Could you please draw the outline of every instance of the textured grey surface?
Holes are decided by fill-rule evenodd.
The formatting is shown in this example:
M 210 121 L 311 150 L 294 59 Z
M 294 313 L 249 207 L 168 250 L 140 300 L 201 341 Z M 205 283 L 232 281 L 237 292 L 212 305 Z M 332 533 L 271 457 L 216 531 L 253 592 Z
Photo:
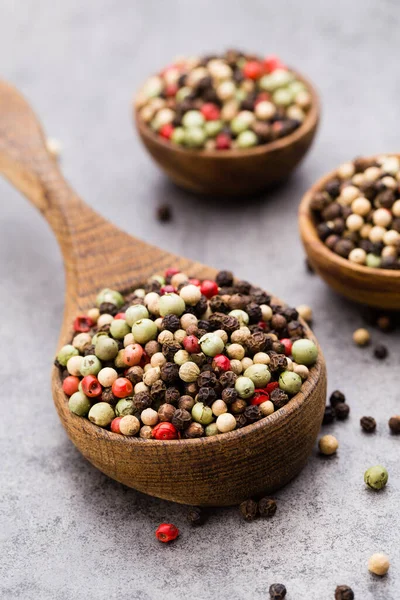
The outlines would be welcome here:
M 276 496 L 280 507 L 273 520 L 244 524 L 235 509 L 217 510 L 202 529 L 190 530 L 182 507 L 147 497 L 107 479 L 84 461 L 66 437 L 53 408 L 49 385 L 49 372 L 61 320 L 64 288 L 60 253 L 43 219 L 7 184 L 0 180 L 0 280 L 1 284 L 0 365 L 1 382 L 0 597 L 5 600 L 185 599 L 264 600 L 271 582 L 286 582 L 289 600 L 330 600 L 338 583 L 353 586 L 357 600 L 398 600 L 400 594 L 399 498 L 400 494 L 400 440 L 388 435 L 387 419 L 399 411 L 399 336 L 373 333 L 374 339 L 389 343 L 390 357 L 383 364 L 372 359 L 371 350 L 352 347 L 351 331 L 362 323 L 358 308 L 335 296 L 315 277 L 305 274 L 295 215 L 300 197 L 313 180 L 342 161 L 360 154 L 399 150 L 398 115 L 399 82 L 395 66 L 400 8 L 394 1 L 281 2 L 208 0 L 132 1 L 97 0 L 54 2 L 47 0 L 2 0 L 0 18 L 0 74 L 24 91 L 39 114 L 48 134 L 62 140 L 64 172 L 85 200 L 126 230 L 171 250 L 219 267 L 231 267 L 239 275 L 263 285 L 295 305 L 303 301 L 314 307 L 316 329 L 328 363 L 330 390 L 340 387 L 347 394 L 352 410 L 349 422 L 325 429 L 337 435 L 341 445 L 337 457 L 323 461 L 316 452 L 299 478 Z M 178 54 L 217 50 L 236 45 L 262 52 L 277 52 L 317 83 L 323 104 L 323 122 L 311 153 L 289 183 L 260 200 L 232 204 L 190 196 L 169 184 L 150 161 L 131 130 L 129 98 L 145 76 Z M 365 467 L 383 462 L 391 473 L 388 487 L 377 495 L 362 485 Z M 390 574 L 381 581 L 371 576 L 365 566 L 370 553 L 385 550 L 393 561 Z M 173 521 L 182 531 L 174 546 L 159 545 L 153 531 L 161 521 Z M 174 224 L 162 226 L 153 219 L 156 205 L 164 200 L 173 204 Z M 372 414 L 378 421 L 378 433 L 369 437 L 359 431 L 359 417 Z

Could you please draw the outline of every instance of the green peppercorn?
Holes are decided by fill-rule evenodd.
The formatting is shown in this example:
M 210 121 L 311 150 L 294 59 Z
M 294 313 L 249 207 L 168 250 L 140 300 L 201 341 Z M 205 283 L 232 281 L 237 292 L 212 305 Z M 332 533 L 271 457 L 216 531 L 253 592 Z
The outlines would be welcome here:
M 287 87 L 293 95 L 294 96 L 298 94 L 299 92 L 304 91 L 307 89 L 304 83 L 298 80 L 297 80 L 290 82 Z
M 83 358 L 81 368 L 81 373 L 83 377 L 90 375 L 97 375 L 101 369 L 102 365 L 99 359 L 94 355 L 88 355 Z
M 57 360 L 62 366 L 66 366 L 68 361 L 72 356 L 76 356 L 79 355 L 79 352 L 77 348 L 76 349 L 73 345 L 67 344 L 69 345 L 64 345 L 60 350 L 57 356 Z
M 109 303 L 114 304 L 117 308 L 121 308 L 125 302 L 123 297 L 118 291 L 107 288 L 103 288 L 97 296 L 96 301 L 96 306 L 99 307 L 103 303 Z
M 109 335 L 107 331 L 99 331 L 92 337 L 91 342 L 92 345 L 96 345 L 100 337 L 108 337 Z
M 296 373 L 292 371 L 284 371 L 280 374 L 279 381 L 279 388 L 284 391 L 292 395 L 296 394 L 300 391 L 302 384 L 302 380 L 300 376 Z
M 383 489 L 386 485 L 388 481 L 388 476 L 389 478 L 388 472 L 385 467 L 381 465 L 377 465 L 369 468 L 364 475 L 364 480 L 367 485 L 371 488 L 375 490 L 379 490 Z
M 271 374 L 267 366 L 263 364 L 253 364 L 245 370 L 244 375 L 245 377 L 249 377 L 254 383 L 256 388 L 262 388 L 267 385 L 271 378 Z
M 368 267 L 375 268 L 379 268 L 381 264 L 381 257 L 376 255 L 372 253 L 368 253 L 366 257 L 366 264 Z
M 201 337 L 199 341 L 202 352 L 208 356 L 214 357 L 222 352 L 224 348 L 224 343 L 220 336 L 214 333 L 207 333 Z
M 235 389 L 240 398 L 245 399 L 249 398 L 253 395 L 255 390 L 255 386 L 253 382 L 249 377 L 241 376 L 236 379 L 235 385 Z
M 272 98 L 274 103 L 280 106 L 284 106 L 286 107 L 290 105 L 293 101 L 293 95 L 289 89 L 287 88 L 280 88 L 274 92 Z
M 187 128 L 192 128 L 194 127 L 199 128 L 204 125 L 205 119 L 203 115 L 200 111 L 194 110 L 190 110 L 186 112 L 182 119 L 182 125 Z
M 172 294 L 165 294 L 160 297 L 159 304 L 159 310 L 161 317 L 163 317 L 170 314 L 174 314 L 180 317 L 186 308 L 185 303 L 182 299 L 178 294 L 170 293 Z
M 259 81 L 259 87 L 263 90 L 267 91 L 272 92 L 282 87 L 286 86 L 294 80 L 294 75 L 287 70 L 283 69 L 276 69 L 273 73 L 263 76 Z
M 97 338 L 95 342 L 95 354 L 98 359 L 106 361 L 113 360 L 117 356 L 118 352 L 118 343 L 106 335 Z
M 202 148 L 206 140 L 206 134 L 204 130 L 200 127 L 191 127 L 185 130 L 185 137 L 184 141 L 185 145 L 191 148 Z
M 219 430 L 216 424 L 217 423 L 210 423 L 205 429 L 205 435 L 208 437 L 216 435 L 219 433 Z
M 83 392 L 79 391 L 70 396 L 68 403 L 69 410 L 73 413 L 79 416 L 86 416 L 90 409 L 91 405 L 89 400 Z
M 308 366 L 313 365 L 316 361 L 318 357 L 318 348 L 312 340 L 306 339 L 299 339 L 294 342 L 292 346 L 292 354 L 293 358 L 296 363 Z
M 126 310 L 125 315 L 125 319 L 127 324 L 132 327 L 134 323 L 142 319 L 148 318 L 149 314 L 147 308 L 143 305 L 137 304 L 132 306 L 131 306 Z
M 192 91 L 190 87 L 186 86 L 184 86 L 177 91 L 176 95 L 176 99 L 177 103 L 179 103 L 183 101 L 191 92 Z
M 206 406 L 201 402 L 197 402 L 193 407 L 191 412 L 193 420 L 203 425 L 208 425 L 214 420 L 214 416 L 210 407 Z
M 249 322 L 249 315 L 243 310 L 239 309 L 235 309 L 231 311 L 230 310 L 229 315 L 234 317 L 237 318 L 241 326 L 246 326 Z
M 158 329 L 156 324 L 151 320 L 146 318 L 138 321 L 133 324 L 132 329 L 132 333 L 136 342 L 143 344 L 147 343 L 148 341 L 153 340 L 157 337 L 158 333 Z
M 120 400 L 119 400 L 115 407 L 115 412 L 116 416 L 120 417 L 134 414 L 135 410 L 134 402 L 133 402 L 132 398 L 125 398 Z
M 236 142 L 238 147 L 241 148 L 249 148 L 257 145 L 258 141 L 258 137 L 257 136 L 253 131 L 249 130 L 245 130 L 238 135 Z
M 223 124 L 222 120 L 214 120 L 212 121 L 206 121 L 204 125 L 204 130 L 207 136 L 208 137 L 213 138 L 220 133 L 223 128 Z
M 110 325 L 110 333 L 114 339 L 123 339 L 127 334 L 131 332 L 131 329 L 127 323 L 124 319 L 114 319 Z
M 250 111 L 241 111 L 237 116 L 233 118 L 230 124 L 230 127 L 233 133 L 237 135 L 247 130 L 254 121 L 255 117 L 254 113 Z
M 173 130 L 170 140 L 174 143 L 179 145 L 183 145 L 184 144 L 185 136 L 185 129 L 182 127 L 177 127 Z
M 88 416 L 89 420 L 95 424 L 101 427 L 107 427 L 111 422 L 115 416 L 114 411 L 110 404 L 104 402 L 100 402 L 93 405 L 90 410 Z

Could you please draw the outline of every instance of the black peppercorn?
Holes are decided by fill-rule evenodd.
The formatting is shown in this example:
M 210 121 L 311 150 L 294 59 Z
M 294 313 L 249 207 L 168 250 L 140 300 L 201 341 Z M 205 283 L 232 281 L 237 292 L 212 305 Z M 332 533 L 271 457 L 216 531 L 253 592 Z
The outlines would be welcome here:
M 227 333 L 230 335 L 236 330 L 240 328 L 240 324 L 238 319 L 236 317 L 227 315 L 223 315 L 222 323 L 221 324 L 220 329 L 222 329 Z
M 287 325 L 287 321 L 285 317 L 281 314 L 275 314 L 274 316 L 273 314 L 271 321 L 270 320 L 271 326 L 272 328 L 279 331 L 280 330 L 284 329 Z
M 253 355 L 266 349 L 267 341 L 267 334 L 260 332 L 255 332 L 246 340 L 245 344 L 249 354 L 253 356 Z
M 206 311 L 208 306 L 208 302 L 207 298 L 203 295 L 194 307 L 194 314 L 199 318 L 203 316 Z
M 322 423 L 323 425 L 327 424 L 331 424 L 335 419 L 335 408 L 329 405 L 326 405 L 325 409 Z
M 318 236 L 319 236 L 321 240 L 326 240 L 331 233 L 332 233 L 332 229 L 325 223 L 321 223 L 316 226 Z
M 252 302 L 246 306 L 245 311 L 248 314 L 249 318 L 249 323 L 258 323 L 262 318 L 262 312 L 260 307 L 256 302 Z
M 377 319 L 376 323 L 378 328 L 382 331 L 387 332 L 392 331 L 395 327 L 395 325 L 393 319 L 388 315 L 380 315 Z
M 170 341 L 166 341 L 162 346 L 162 352 L 168 362 L 172 362 L 175 354 L 180 350 L 182 349 L 182 346 L 177 342 L 172 340 Z
M 336 588 L 335 593 L 335 600 L 354 600 L 354 593 L 350 587 L 346 585 L 341 585 Z
M 258 507 L 256 502 L 251 499 L 250 499 L 241 503 L 239 507 L 241 513 L 244 519 L 248 522 L 252 521 L 256 518 L 257 514 Z
M 113 406 L 115 406 L 119 399 L 115 397 L 113 393 L 112 394 L 112 389 L 111 387 L 103 389 L 103 390 L 101 397 L 101 402 L 106 402 Z
M 386 346 L 379 344 L 381 345 L 377 345 L 374 350 L 374 357 L 381 360 L 386 358 L 388 354 L 388 350 L 387 350 Z
M 274 405 L 275 409 L 278 409 L 286 405 L 289 400 L 289 396 L 282 390 L 278 388 L 275 388 L 271 393 L 270 398 L 271 400 Z
M 156 353 L 160 352 L 161 350 L 161 346 L 157 341 L 153 340 L 151 340 L 145 344 L 145 351 L 148 356 L 151 357 Z
M 113 316 L 114 316 L 119 312 L 119 308 L 115 304 L 108 302 L 104 302 L 100 304 L 99 309 L 100 314 L 109 314 Z
M 140 366 L 136 366 L 129 368 L 129 369 L 125 376 L 133 385 L 135 385 L 141 381 L 142 381 L 143 375 L 143 370 Z
M 296 320 L 290 322 L 287 327 L 288 333 L 290 337 L 290 338 L 299 337 L 297 338 L 303 337 L 304 333 L 304 328 L 300 322 Z
M 236 390 L 233 388 L 226 388 L 222 390 L 221 399 L 228 405 L 232 404 L 235 400 L 236 401 L 238 396 Z
M 215 388 L 218 382 L 216 374 L 208 368 L 208 369 L 201 372 L 197 379 L 197 384 L 199 388 L 207 387 L 211 387 Z
M 249 301 L 249 297 L 245 295 L 238 293 L 234 293 L 236 294 L 231 295 L 228 301 L 229 308 L 232 310 L 245 310 L 245 308 Z
M 331 180 L 325 185 L 325 190 L 332 198 L 336 198 L 340 193 L 341 181 L 337 178 L 335 178 Z
M 162 380 L 158 380 L 151 386 L 150 391 L 150 393 L 153 399 L 157 402 L 163 402 L 165 398 L 166 389 L 166 385 Z
M 162 366 L 160 370 L 161 372 L 161 376 L 162 380 L 168 384 L 170 384 L 174 382 L 179 379 L 179 365 L 176 364 L 171 362 L 168 362 Z
M 150 408 L 152 404 L 152 398 L 148 392 L 140 392 L 133 397 L 133 400 L 134 406 L 137 411 L 141 411 L 147 408 Z
M 177 388 L 173 387 L 168 387 L 165 393 L 165 403 L 172 404 L 176 404 L 179 400 L 181 395 L 179 390 Z
M 247 402 L 243 399 L 239 398 L 233 402 L 230 406 L 231 412 L 235 415 L 244 413 L 245 410 L 247 406 Z
M 237 292 L 242 294 L 247 295 L 250 293 L 251 285 L 249 282 L 243 280 L 239 280 L 235 285 Z
M 340 204 L 336 202 L 333 202 L 322 211 L 321 215 L 325 222 L 326 221 L 331 221 L 341 216 L 342 214 L 342 208 Z
M 288 362 L 286 356 L 283 354 L 275 354 L 270 357 L 270 362 L 268 366 L 269 370 L 274 373 L 275 372 L 279 372 L 285 370 L 287 367 Z
M 185 394 L 190 396 L 194 398 L 198 391 L 198 386 L 196 382 L 192 382 L 190 383 L 186 383 L 184 388 Z
M 173 332 L 173 333 L 180 329 L 180 319 L 174 314 L 170 314 L 165 316 L 162 320 L 161 325 L 161 329 Z
M 199 526 L 203 524 L 205 520 L 205 515 L 204 510 L 203 510 L 199 507 L 191 507 L 188 513 L 187 514 L 187 519 L 191 526 Z
M 347 239 L 340 239 L 336 244 L 333 249 L 335 253 L 347 259 L 349 255 L 352 250 L 353 250 L 355 246 L 353 242 L 351 240 Z
M 367 416 L 365 416 L 360 419 L 360 424 L 363 430 L 367 433 L 371 433 L 375 431 L 376 429 L 376 421 L 373 417 Z
M 321 211 L 330 204 L 331 200 L 331 199 L 327 193 L 321 192 L 316 192 L 312 198 L 310 204 L 310 206 L 312 210 L 320 212 Z
M 210 299 L 209 304 L 210 308 L 213 312 L 228 313 L 230 309 L 229 305 L 225 302 L 221 296 L 217 295 Z
M 205 405 L 210 406 L 216 399 L 217 401 L 217 395 L 215 389 L 210 387 L 200 387 L 200 388 L 197 395 L 197 401 L 200 402 L 204 403 Z
M 174 406 L 171 404 L 165 403 L 160 406 L 158 410 L 158 415 L 160 423 L 161 422 L 171 422 L 176 410 Z
M 172 211 L 170 205 L 166 204 L 165 204 L 158 206 L 156 214 L 157 218 L 160 222 L 168 222 L 172 220 Z
M 187 411 L 191 411 L 195 403 L 195 400 L 189 395 L 184 395 L 182 396 L 181 396 L 178 402 L 178 405 L 179 409 L 183 409 Z
M 186 438 L 193 438 L 202 437 L 204 434 L 204 429 L 202 425 L 196 422 L 192 422 L 186 430 L 184 430 L 183 435 Z
M 299 314 L 296 308 L 290 307 L 285 307 L 282 313 L 285 317 L 288 322 L 298 320 L 299 316 Z
M 192 420 L 191 413 L 184 409 L 177 409 L 174 413 L 171 422 L 178 430 L 182 431 L 187 428 L 190 424 Z
M 239 429 L 247 425 L 247 420 L 244 414 L 243 413 L 241 414 L 234 415 L 236 420 L 236 428 Z
M 388 424 L 390 429 L 393 434 L 400 434 L 400 416 L 394 416 L 390 418 Z
M 285 586 L 282 584 L 276 583 L 278 584 L 272 584 L 269 589 L 269 592 L 271 600 L 283 600 L 286 596 L 287 591 Z
M 247 406 L 244 412 L 244 416 L 246 417 L 248 423 L 253 423 L 261 419 L 262 418 L 262 414 L 260 409 L 258 405 L 249 405 L 251 406 Z
M 233 276 L 232 272 L 224 270 L 222 270 L 217 274 L 216 279 L 216 283 L 217 283 L 219 287 L 227 287 L 232 286 L 233 282 Z
M 277 505 L 275 500 L 265 497 L 258 502 L 258 510 L 259 514 L 263 517 L 270 518 L 275 515 L 277 509 Z
M 223 388 L 233 388 L 237 379 L 238 376 L 232 371 L 228 371 L 226 372 L 221 374 L 219 378 L 219 383 L 222 387 Z
M 95 346 L 92 344 L 86 346 L 85 347 L 83 351 L 83 356 L 86 356 L 95 354 Z
M 336 405 L 335 410 L 335 414 L 337 419 L 340 420 L 345 420 L 347 419 L 349 415 L 350 409 L 349 405 L 345 403 L 340 403 Z
M 347 401 L 346 400 L 345 396 L 341 391 L 337 390 L 336 390 L 331 394 L 330 399 L 330 403 L 332 407 L 336 407 L 339 403 L 343 403 Z

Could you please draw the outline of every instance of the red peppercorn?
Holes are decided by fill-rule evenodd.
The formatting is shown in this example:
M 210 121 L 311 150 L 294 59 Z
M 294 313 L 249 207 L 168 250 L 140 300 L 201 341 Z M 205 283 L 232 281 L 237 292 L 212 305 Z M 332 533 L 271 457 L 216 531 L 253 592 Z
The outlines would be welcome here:
M 142 356 L 140 363 L 139 362 L 139 366 L 143 368 L 148 364 L 150 363 L 150 358 L 146 352 L 144 350 Z
M 259 328 L 264 329 L 266 329 L 267 324 L 265 323 L 267 322 L 261 321 L 259 322 L 257 323 L 259 324 L 257 324 Z
M 264 63 L 264 67 L 267 73 L 270 73 L 279 68 L 280 69 L 286 69 L 286 66 L 282 62 L 278 56 L 274 55 L 270 55 L 265 58 Z
M 285 351 L 285 355 L 287 356 L 291 355 L 292 347 L 292 341 L 288 338 L 284 338 L 278 341 L 284 345 Z
M 120 430 L 120 422 L 122 418 L 123 417 L 117 417 L 113 419 L 110 426 L 112 432 L 117 433 L 121 433 Z
M 79 383 L 80 381 L 78 377 L 74 376 L 67 376 L 64 380 L 62 386 L 63 392 L 69 396 L 70 396 L 76 392 L 78 391 Z
M 178 431 L 172 423 L 168 422 L 161 422 L 152 429 L 152 435 L 155 439 L 160 440 L 170 440 L 178 438 Z
M 208 298 L 210 298 L 218 294 L 218 286 L 216 282 L 211 280 L 204 280 L 201 284 L 200 289 L 201 293 Z
M 176 274 L 180 273 L 180 269 L 173 267 L 171 267 L 167 269 L 166 270 L 164 274 L 164 275 L 166 279 L 171 277 Z
M 279 383 L 277 382 L 269 382 L 265 388 L 265 390 L 269 395 L 275 388 L 276 390 L 279 386 Z
M 179 531 L 177 527 L 172 524 L 164 523 L 160 524 L 155 533 L 158 540 L 164 543 L 166 543 L 176 539 L 179 535 Z
M 251 401 L 252 406 L 253 405 L 258 405 L 269 400 L 270 398 L 268 392 L 264 389 L 256 389 L 254 393 L 254 395 Z
M 76 317 L 74 321 L 73 326 L 75 332 L 88 332 L 94 324 L 93 320 L 89 317 L 80 315 L 82 316 L 80 316 Z
M 231 363 L 229 359 L 229 358 L 224 355 L 220 354 L 217 354 L 213 359 L 212 363 L 212 367 L 214 370 L 223 371 L 230 371 L 231 369 Z
M 214 120 L 218 120 L 220 117 L 220 110 L 219 108 L 216 104 L 212 103 L 206 103 L 200 108 L 201 112 L 206 120 L 209 121 Z
M 183 340 L 183 345 L 186 351 L 190 353 L 190 354 L 199 353 L 201 350 L 198 338 L 197 337 L 193 335 L 188 335 L 190 336 L 186 336 Z
M 201 281 L 199 279 L 195 278 L 190 278 L 189 281 L 190 284 L 200 287 L 201 283 Z
M 176 292 L 176 288 L 174 286 L 170 285 L 165 285 L 160 288 L 160 295 L 163 295 L 169 293 L 174 293 Z
M 125 320 L 126 314 L 123 312 L 119 312 L 121 313 L 117 313 L 114 318 L 116 320 Z
M 217 135 L 216 140 L 216 146 L 215 146 L 217 150 L 221 150 L 230 149 L 232 141 L 231 140 L 230 136 L 227 135 L 223 133 L 221 133 Z
M 272 95 L 267 92 L 262 92 L 258 94 L 255 101 L 255 105 L 256 107 L 258 103 L 265 101 L 270 101 Z
M 160 136 L 166 139 L 170 139 L 174 130 L 173 124 L 167 123 L 160 128 L 158 132 Z
M 174 84 L 173 84 L 166 86 L 165 91 L 166 96 L 169 97 L 174 97 L 176 94 L 178 90 L 178 86 Z
M 264 71 L 262 63 L 258 61 L 249 61 L 244 65 L 243 69 L 243 73 L 245 77 L 251 79 L 256 80 L 260 78 L 263 74 Z
M 124 350 L 123 355 L 123 359 L 124 363 L 130 367 L 132 366 L 139 365 L 141 361 L 144 352 L 143 348 L 140 344 L 136 343 L 135 344 L 131 344 L 127 346 Z
M 127 378 L 119 377 L 114 382 L 112 385 L 112 393 L 118 398 L 123 398 L 127 397 L 131 395 L 133 391 L 133 386 L 131 382 Z
M 91 397 L 96 397 L 102 394 L 102 387 L 97 378 L 93 375 L 88 375 L 83 378 L 81 382 L 82 391 L 86 396 Z

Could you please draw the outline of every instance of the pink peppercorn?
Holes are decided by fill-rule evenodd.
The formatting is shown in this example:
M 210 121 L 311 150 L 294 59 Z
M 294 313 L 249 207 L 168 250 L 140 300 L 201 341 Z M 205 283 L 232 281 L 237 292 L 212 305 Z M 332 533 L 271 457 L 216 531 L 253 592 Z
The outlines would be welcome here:
M 292 348 L 292 342 L 291 340 L 287 338 L 284 338 L 280 340 L 280 343 L 282 343 L 285 349 L 285 355 L 288 356 L 291 354 Z
M 201 350 L 198 338 L 197 337 L 193 335 L 188 335 L 190 336 L 186 336 L 183 340 L 183 345 L 186 351 L 190 353 L 191 354 L 199 353 Z
M 172 524 L 163 523 L 160 524 L 155 533 L 158 540 L 164 543 L 167 543 L 177 538 L 179 534 L 178 528 Z
M 201 284 L 200 289 L 201 293 L 209 299 L 210 298 L 218 294 L 218 286 L 216 282 L 211 280 L 204 280 Z
M 125 314 L 124 312 L 119 312 L 121 313 L 117 313 L 114 318 L 116 320 L 125 320 L 126 315 Z
M 66 395 L 70 396 L 76 392 L 78 391 L 78 389 L 80 381 L 78 377 L 74 376 L 67 376 L 64 380 L 62 386 L 63 391 Z
M 164 275 L 166 279 L 170 278 L 174 275 L 180 273 L 180 269 L 173 267 L 171 267 L 167 269 L 166 270 L 164 274 Z
M 253 397 L 251 400 L 251 404 L 254 405 L 258 405 L 269 400 L 270 398 L 268 392 L 267 393 L 265 389 L 256 389 Z
M 94 324 L 94 323 L 90 317 L 84 316 L 80 316 L 76 317 L 74 321 L 73 326 L 75 332 L 84 333 L 88 332 Z
M 127 346 L 124 350 L 123 355 L 123 360 L 126 365 L 131 366 L 139 365 L 143 355 L 144 350 L 140 344 L 136 343 L 135 344 L 131 344 Z
M 276 390 L 279 386 L 279 383 L 277 382 L 269 382 L 265 388 L 265 393 L 266 391 L 269 395 L 275 388 Z
M 207 121 L 218 120 L 220 117 L 220 110 L 216 104 L 212 103 L 205 103 L 201 108 L 200 110 L 204 117 Z
M 286 66 L 282 62 L 278 56 L 274 55 L 270 55 L 265 58 L 264 63 L 264 67 L 267 73 L 270 73 L 279 68 L 280 69 L 286 69 Z
M 213 359 L 212 363 L 212 367 L 214 370 L 223 371 L 221 372 L 230 371 L 231 369 L 231 363 L 229 359 L 229 358 L 224 355 L 220 354 L 217 354 Z
M 217 135 L 216 140 L 216 146 L 215 146 L 217 150 L 221 150 L 230 149 L 231 145 L 231 138 L 227 135 L 223 133 L 221 133 Z
M 167 123 L 160 128 L 158 132 L 160 136 L 164 138 L 169 140 L 171 137 L 174 130 L 174 128 L 171 123 Z
M 121 433 L 120 428 L 120 422 L 122 418 L 123 417 L 117 417 L 113 419 L 110 426 L 112 432 L 117 433 Z
M 161 422 L 152 429 L 152 435 L 155 439 L 160 440 L 170 440 L 178 438 L 178 431 L 172 423 L 168 422 Z
M 243 69 L 243 73 L 246 78 L 256 80 L 260 78 L 263 74 L 264 71 L 262 63 L 258 61 L 249 61 L 244 65 Z
M 199 279 L 195 278 L 190 278 L 189 281 L 190 284 L 200 287 L 201 283 L 201 281 Z
M 169 284 L 165 285 L 160 288 L 160 295 L 163 295 L 169 293 L 174 293 L 176 292 L 176 288 L 173 286 Z

